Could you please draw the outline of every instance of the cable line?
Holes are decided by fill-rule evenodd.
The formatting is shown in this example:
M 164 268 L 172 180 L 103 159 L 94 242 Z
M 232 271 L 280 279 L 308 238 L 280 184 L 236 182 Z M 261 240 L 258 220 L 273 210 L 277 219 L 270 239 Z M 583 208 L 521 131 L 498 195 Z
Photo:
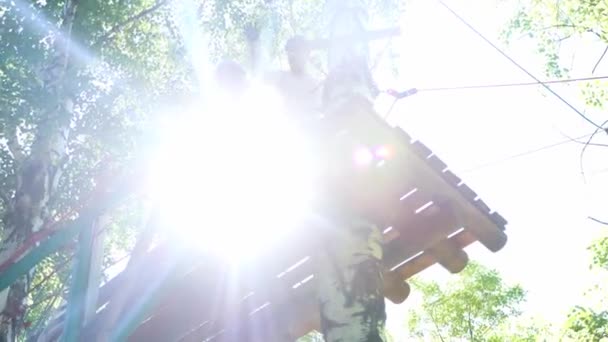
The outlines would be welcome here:
M 570 138 L 557 142 L 537 148 L 518 153 L 501 159 L 488 162 L 481 164 L 469 169 L 462 171 L 462 173 L 469 173 L 484 168 L 498 164 L 518 158 L 526 156 L 551 149 L 568 143 L 579 142 L 575 140 L 577 140 L 586 138 L 594 135 L 594 133 L 591 133 L 575 138 Z
M 548 84 L 568 83 L 579 82 L 608 79 L 608 75 L 606 76 L 598 76 L 578 78 L 574 78 L 551 80 L 546 81 L 530 82 L 502 83 L 489 84 L 475 85 L 469 85 L 445 87 L 417 88 L 418 92 L 434 92 L 439 91 L 462 90 L 475 89 L 508 87 L 529 86 Z
M 584 114 L 553 90 L 545 83 L 540 80 L 508 55 L 501 49 L 482 34 L 470 24 L 466 20 L 453 10 L 442 0 L 436 0 L 450 12 L 458 19 L 488 44 L 522 71 L 541 85 L 551 93 L 574 111 L 585 120 L 590 123 L 595 127 L 601 130 L 605 130 L 602 127 L 590 119 Z

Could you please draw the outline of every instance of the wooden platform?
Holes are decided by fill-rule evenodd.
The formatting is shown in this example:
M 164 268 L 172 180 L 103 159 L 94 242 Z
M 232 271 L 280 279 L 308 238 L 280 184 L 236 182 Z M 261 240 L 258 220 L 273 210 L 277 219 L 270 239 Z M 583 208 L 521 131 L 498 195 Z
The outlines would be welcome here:
M 498 213 L 494 212 L 435 155 L 421 142 L 412 140 L 403 130 L 390 127 L 376 117 L 372 118 L 360 107 L 353 107 L 354 114 L 341 124 L 350 129 L 347 133 L 362 138 L 362 142 L 370 146 L 392 146 L 392 157 L 375 165 L 374 174 L 358 185 L 358 189 L 364 189 L 362 200 L 371 207 L 384 234 L 387 297 L 396 302 L 404 301 L 408 289 L 404 281 L 437 262 L 453 274 L 461 271 L 469 260 L 463 248 L 478 241 L 493 252 L 500 250 L 507 240 L 504 230 L 506 222 Z M 194 265 L 170 288 L 151 314 L 131 336 L 132 341 L 290 341 L 318 327 L 318 309 L 315 298 L 314 256 L 319 247 L 315 238 L 316 227 L 307 227 L 295 231 L 281 245 L 249 263 L 245 268 L 235 271 L 202 262 L 200 266 Z

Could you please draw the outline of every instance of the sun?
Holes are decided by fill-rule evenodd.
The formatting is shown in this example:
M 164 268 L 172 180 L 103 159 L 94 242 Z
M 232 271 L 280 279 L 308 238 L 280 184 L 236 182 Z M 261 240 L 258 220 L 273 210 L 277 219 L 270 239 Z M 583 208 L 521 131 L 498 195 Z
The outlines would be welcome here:
M 213 104 L 206 109 L 194 111 L 165 128 L 166 138 L 155 160 L 153 167 L 152 188 L 168 229 L 183 242 L 233 262 L 251 257 L 276 242 L 310 212 L 315 193 L 315 181 L 318 175 L 318 164 L 305 138 L 291 122 L 283 109 L 280 99 L 270 88 L 259 85 L 252 88 L 245 98 L 237 103 L 231 102 L 218 94 Z

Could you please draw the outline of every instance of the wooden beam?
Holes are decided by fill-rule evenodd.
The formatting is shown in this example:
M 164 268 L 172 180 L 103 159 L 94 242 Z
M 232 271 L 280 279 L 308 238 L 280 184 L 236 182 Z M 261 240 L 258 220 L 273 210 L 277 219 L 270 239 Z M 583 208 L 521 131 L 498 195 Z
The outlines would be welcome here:
M 408 279 L 438 262 L 437 258 L 432 254 L 427 252 L 423 252 L 410 260 L 393 271 L 400 275 L 404 280 Z M 465 230 L 450 238 L 451 241 L 454 241 L 455 245 L 462 249 L 478 240 L 469 231 Z
M 451 206 L 447 202 L 442 204 L 434 205 L 435 209 L 431 209 L 426 213 L 422 212 L 407 223 L 407 226 L 398 229 L 400 234 L 395 240 L 390 242 L 389 247 L 385 249 L 384 263 L 391 269 L 403 261 L 412 257 L 421 251 L 426 250 L 452 233 L 459 229 L 459 225 L 455 220 L 454 213 Z
M 445 238 L 427 250 L 430 254 L 434 256 L 438 263 L 452 273 L 458 273 L 465 268 L 469 260 L 467 253 L 458 246 L 455 242 Z

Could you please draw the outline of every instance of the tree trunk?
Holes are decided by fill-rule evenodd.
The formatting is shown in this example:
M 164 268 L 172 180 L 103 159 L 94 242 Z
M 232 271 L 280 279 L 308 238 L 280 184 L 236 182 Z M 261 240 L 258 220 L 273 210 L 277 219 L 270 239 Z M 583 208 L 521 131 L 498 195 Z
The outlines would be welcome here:
M 328 238 L 319 259 L 318 280 L 317 279 L 321 316 L 321 329 L 326 342 L 382 342 L 387 341 L 385 334 L 386 315 L 383 288 L 382 245 L 382 234 L 376 226 L 357 217 L 361 213 L 337 209 L 341 213 L 328 215 L 332 220 Z M 329 73 L 323 89 L 323 105 L 325 113 L 330 117 L 348 115 L 353 103 L 370 103 L 377 93 L 368 65 L 368 54 L 367 41 L 342 44 L 330 44 L 328 55 Z M 326 13 L 329 25 L 330 39 L 334 37 L 363 34 L 367 23 L 367 13 L 364 0 L 326 0 Z M 348 195 L 343 191 L 348 187 L 337 187 L 338 197 L 349 202 Z M 338 208 L 351 207 L 346 203 L 335 203 Z M 370 115 L 377 115 L 373 111 L 369 105 Z
M 340 221 L 330 235 L 319 261 L 318 280 L 317 279 L 321 316 L 321 329 L 326 342 L 380 342 L 387 341 L 385 334 L 385 324 L 386 318 L 382 276 L 382 235 L 377 227 L 364 221 L 352 219 Z
M 43 80 L 44 90 L 50 101 L 37 128 L 37 135 L 29 156 L 24 159 L 18 170 L 16 192 L 5 218 L 7 235 L 9 236 L 0 249 L 0 262 L 4 262 L 34 233 L 40 230 L 49 215 L 47 205 L 55 190 L 61 174 L 61 165 L 66 155 L 66 148 L 72 112 L 72 102 L 64 90 L 64 82 L 69 60 L 69 50 L 71 31 L 78 0 L 66 0 L 64 7 L 62 20 L 54 44 L 54 54 L 43 71 Z M 24 310 L 23 302 L 27 294 L 29 277 L 25 277 L 0 294 L 0 341 L 11 342 L 15 340 L 23 322 Z

